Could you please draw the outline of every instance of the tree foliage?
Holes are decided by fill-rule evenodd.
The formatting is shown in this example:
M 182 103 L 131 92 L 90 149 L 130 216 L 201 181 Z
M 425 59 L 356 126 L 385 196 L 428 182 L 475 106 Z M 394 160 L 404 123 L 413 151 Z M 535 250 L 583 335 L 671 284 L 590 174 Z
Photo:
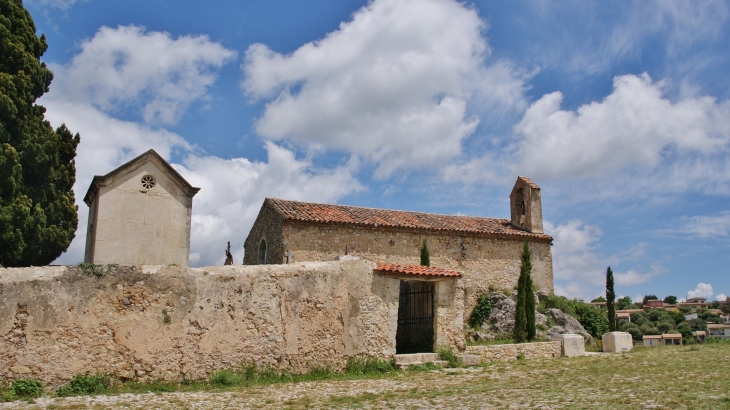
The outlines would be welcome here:
M 612 271 L 609 265 L 607 269 L 606 278 L 606 299 L 607 307 L 608 329 L 611 332 L 616 331 L 617 329 L 615 307 L 615 301 L 614 280 Z
M 423 242 L 422 246 L 420 250 L 420 260 L 421 258 L 420 264 L 423 266 L 430 266 L 430 256 L 426 239 L 424 239 Z
M 544 313 L 547 309 L 556 308 L 578 320 L 588 333 L 594 337 L 599 338 L 608 331 L 608 322 L 607 317 L 603 310 L 597 308 L 579 299 L 567 299 L 565 296 L 551 295 L 540 302 L 539 311 Z
M 598 296 L 600 297 L 597 297 L 592 300 L 591 299 L 591 303 L 602 302 L 606 302 L 606 298 L 602 296 Z
M 642 305 L 646 305 L 649 299 L 650 300 L 657 300 L 659 299 L 656 295 L 650 294 L 652 295 L 645 295 L 642 301 Z
M 616 302 L 616 306 L 615 304 L 617 310 L 622 310 L 629 309 L 633 308 L 633 303 L 632 299 L 628 296 L 624 296 L 626 297 L 619 298 Z
M 670 295 L 668 296 L 666 296 L 663 300 L 664 303 L 671 304 L 676 304 L 677 302 L 678 301 L 676 296 Z
M 54 131 L 44 118 L 45 108 L 35 103 L 49 88 L 53 75 L 40 58 L 47 48 L 45 37 L 36 37 L 33 19 L 19 0 L 0 0 L 0 266 L 47 265 L 67 249 L 74 236 L 78 221 L 72 188 L 75 181 L 75 164 L 76 148 L 80 140 L 78 134 L 73 135 L 63 124 Z
M 536 334 L 535 311 L 535 299 L 533 291 L 533 283 L 531 277 L 531 271 L 532 267 L 531 260 L 531 253 L 528 242 L 524 240 L 521 262 L 520 275 L 518 281 L 518 289 L 515 317 L 515 325 L 513 337 L 516 343 L 522 343 L 533 340 Z

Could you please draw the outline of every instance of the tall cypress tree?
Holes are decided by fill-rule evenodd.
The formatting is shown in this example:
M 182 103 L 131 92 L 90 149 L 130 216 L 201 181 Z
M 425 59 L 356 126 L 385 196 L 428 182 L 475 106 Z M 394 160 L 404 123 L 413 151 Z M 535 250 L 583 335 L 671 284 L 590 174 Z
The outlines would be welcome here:
M 78 134 L 74 135 L 63 125 L 54 130 L 44 118 L 45 108 L 35 103 L 49 88 L 53 75 L 40 58 L 47 48 L 45 37 L 36 37 L 34 22 L 20 0 L 0 0 L 0 266 L 47 265 L 67 249 L 75 235 L 78 220 L 72 187 L 75 181 L 75 165 L 76 147 L 80 140 Z
M 421 248 L 420 251 L 420 256 L 421 262 L 419 263 L 423 266 L 430 266 L 430 256 L 428 248 L 426 239 L 423 239 L 423 243 Z
M 536 333 L 535 318 L 535 309 L 534 294 L 532 290 L 531 269 L 532 269 L 531 258 L 531 253 L 528 242 L 525 239 L 521 259 L 520 275 L 518 281 L 518 289 L 515 317 L 515 326 L 513 336 L 516 343 L 524 343 L 525 341 L 534 339 Z
M 609 329 L 610 332 L 613 332 L 617 330 L 616 316 L 615 309 L 615 301 L 614 280 L 612 271 L 609 265 L 607 269 L 606 278 L 606 294 L 607 310 Z

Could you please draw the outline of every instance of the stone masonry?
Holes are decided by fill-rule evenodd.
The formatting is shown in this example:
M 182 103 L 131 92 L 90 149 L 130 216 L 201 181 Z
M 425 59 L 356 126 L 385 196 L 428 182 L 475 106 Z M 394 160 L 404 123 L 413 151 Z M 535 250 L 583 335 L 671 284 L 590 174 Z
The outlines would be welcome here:
M 23 377 L 34 377 L 50 387 L 57 387 L 77 374 L 102 372 L 133 380 L 201 378 L 216 370 L 249 363 L 301 373 L 319 365 L 341 370 L 349 357 L 359 354 L 388 358 L 394 356 L 400 279 L 374 271 L 375 264 L 369 261 L 315 262 L 278 265 L 209 267 L 196 269 L 172 266 L 97 266 L 97 273 L 77 267 L 0 268 L 0 383 Z M 463 349 L 463 290 L 457 280 L 436 281 L 436 340 L 456 350 Z

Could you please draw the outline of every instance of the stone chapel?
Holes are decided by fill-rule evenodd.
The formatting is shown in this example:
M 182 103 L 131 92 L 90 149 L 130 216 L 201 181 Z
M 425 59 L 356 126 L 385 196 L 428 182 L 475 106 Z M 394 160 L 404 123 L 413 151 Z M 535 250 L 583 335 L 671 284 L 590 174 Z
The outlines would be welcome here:
M 192 197 L 201 189 L 192 186 L 166 161 L 156 152 L 151 149 L 103 176 L 95 176 L 83 200 L 89 207 L 89 213 L 84 262 L 89 263 L 131 265 L 169 265 L 188 266 L 189 258 Z
M 427 240 L 432 266 L 445 269 L 449 272 L 457 272 L 466 294 L 466 305 L 474 305 L 477 295 L 489 289 L 514 289 L 519 276 L 521 251 L 525 240 L 529 242 L 533 262 L 532 278 L 537 288 L 548 293 L 553 293 L 553 277 L 551 247 L 553 238 L 543 232 L 540 188 L 527 177 L 519 176 L 510 195 L 511 219 L 503 219 L 448 215 L 301 202 L 266 198 L 245 243 L 244 265 L 277 264 L 310 261 L 330 261 L 345 254 L 379 263 L 379 266 L 419 265 L 422 241 Z

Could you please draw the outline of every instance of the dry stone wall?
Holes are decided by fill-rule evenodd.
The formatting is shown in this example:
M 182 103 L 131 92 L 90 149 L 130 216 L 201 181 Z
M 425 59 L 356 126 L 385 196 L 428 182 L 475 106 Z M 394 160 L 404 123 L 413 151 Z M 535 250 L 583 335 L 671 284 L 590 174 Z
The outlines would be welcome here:
M 471 355 L 477 355 L 481 357 L 482 362 L 516 360 L 520 355 L 526 359 L 560 357 L 562 353 L 562 343 L 558 341 L 544 342 L 517 344 L 491 345 L 485 346 L 466 346 L 466 354 Z
M 34 377 L 53 387 L 70 380 L 75 374 L 100 372 L 134 380 L 201 378 L 215 370 L 250 363 L 301 373 L 319 365 L 341 370 L 348 358 L 359 353 L 388 358 L 394 354 L 400 279 L 373 272 L 375 264 L 369 261 L 314 262 L 285 265 L 235 266 L 199 268 L 150 266 L 104 267 L 95 273 L 76 267 L 13 268 L 0 270 L 0 383 L 23 377 Z M 437 340 L 456 349 L 463 347 L 462 324 L 463 289 L 456 280 L 437 282 Z
M 523 242 L 519 240 L 469 235 L 455 235 L 451 233 L 432 234 L 427 232 L 398 229 L 379 229 L 334 225 L 316 225 L 286 222 L 283 227 L 282 253 L 291 250 L 294 254 L 294 261 L 331 261 L 337 256 L 344 254 L 346 247 L 349 254 L 368 260 L 387 263 L 420 264 L 420 248 L 424 239 L 428 242 L 431 265 L 462 272 L 464 276 L 462 280 L 465 293 L 464 309 L 468 314 L 473 308 L 479 295 L 491 289 L 513 289 L 518 281 Z M 545 241 L 530 241 L 533 262 L 532 279 L 538 289 L 548 293 L 553 293 L 553 280 L 551 244 Z

